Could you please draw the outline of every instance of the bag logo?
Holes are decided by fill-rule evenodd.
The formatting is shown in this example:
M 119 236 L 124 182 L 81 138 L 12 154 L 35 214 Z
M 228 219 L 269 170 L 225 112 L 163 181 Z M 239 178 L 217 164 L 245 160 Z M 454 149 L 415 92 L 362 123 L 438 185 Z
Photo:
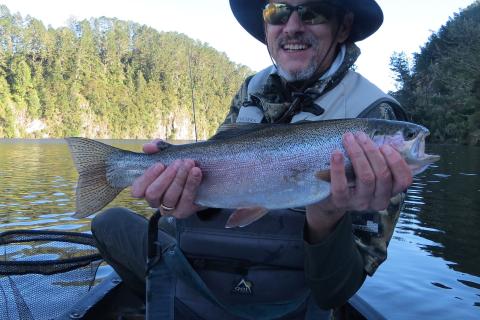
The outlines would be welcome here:
M 231 292 L 233 294 L 248 295 L 252 295 L 253 293 L 252 286 L 253 288 L 253 283 L 243 278 L 242 278 L 233 288 Z

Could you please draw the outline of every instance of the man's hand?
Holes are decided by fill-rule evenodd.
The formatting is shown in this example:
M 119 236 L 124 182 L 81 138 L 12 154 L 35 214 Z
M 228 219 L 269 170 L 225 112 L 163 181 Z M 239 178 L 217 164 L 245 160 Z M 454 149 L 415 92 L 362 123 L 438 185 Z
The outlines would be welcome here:
M 319 242 L 331 233 L 338 222 L 347 211 L 356 211 L 373 210 L 378 211 L 386 209 L 392 197 L 408 188 L 413 181 L 412 172 L 402 157 L 395 149 L 388 145 L 384 145 L 379 148 L 363 132 L 354 134 L 348 133 L 344 134 L 344 145 L 352 164 L 355 175 L 355 184 L 353 188 L 348 186 L 343 156 L 340 151 L 334 151 L 331 158 L 331 195 L 324 201 L 307 207 L 308 240 L 312 243 Z
M 132 186 L 132 196 L 138 198 L 145 198 L 152 208 L 160 208 L 162 214 L 168 214 L 180 218 L 186 218 L 202 208 L 194 204 L 197 191 L 202 179 L 202 173 L 193 160 L 189 159 L 175 161 L 167 167 L 164 164 L 158 163 L 146 170 L 144 174 L 135 180 Z M 143 146 L 143 151 L 148 154 L 155 153 L 159 151 L 157 144 L 160 140 L 156 140 Z

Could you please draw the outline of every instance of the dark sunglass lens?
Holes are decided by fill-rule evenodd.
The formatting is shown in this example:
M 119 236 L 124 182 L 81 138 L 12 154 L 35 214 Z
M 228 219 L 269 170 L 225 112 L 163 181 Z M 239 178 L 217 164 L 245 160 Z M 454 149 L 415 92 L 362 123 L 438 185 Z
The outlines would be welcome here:
M 289 17 L 291 13 L 291 7 L 285 4 L 272 4 L 272 3 L 267 5 L 263 11 L 263 15 L 264 21 L 270 24 L 275 25 L 283 24 L 287 23 Z
M 333 14 L 334 9 L 330 6 L 325 5 L 320 3 L 318 4 L 314 4 L 302 6 L 299 10 L 299 14 L 300 14 L 303 22 L 307 24 L 322 24 L 328 22 L 331 18 Z

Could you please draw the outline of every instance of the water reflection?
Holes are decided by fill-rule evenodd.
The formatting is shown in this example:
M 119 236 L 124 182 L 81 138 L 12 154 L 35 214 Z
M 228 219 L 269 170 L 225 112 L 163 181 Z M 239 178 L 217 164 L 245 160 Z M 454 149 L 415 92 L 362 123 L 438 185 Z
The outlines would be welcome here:
M 77 174 L 72 162 L 67 146 L 63 139 L 39 141 L 33 140 L 1 140 L 0 145 L 0 230 L 25 229 L 37 229 L 66 230 L 84 232 L 89 232 L 90 218 L 80 220 L 72 218 L 75 208 L 75 191 Z M 152 212 L 145 202 L 130 197 L 128 191 L 124 191 L 108 206 L 127 206 L 146 216 Z M 141 143 L 137 141 L 112 141 L 115 146 L 134 151 L 141 151 Z
M 373 278 L 368 279 L 359 293 L 367 300 L 371 302 L 390 319 L 423 318 L 433 318 L 448 314 L 449 319 L 480 319 L 480 234 L 479 230 L 480 226 L 480 149 L 457 146 L 432 146 L 429 153 L 436 153 L 442 156 L 441 160 L 421 175 L 415 177 L 413 185 L 408 190 L 405 205 L 389 248 L 389 258 L 379 269 Z M 388 296 L 401 298 L 385 304 L 384 299 Z
M 435 318 L 448 312 L 450 319 L 480 319 L 480 148 L 471 148 L 460 146 L 432 146 L 428 152 L 440 154 L 441 160 L 422 174 L 417 176 L 407 195 L 406 203 L 389 248 L 389 257 L 373 277 L 367 280 L 359 294 L 390 319 Z M 41 229 L 89 232 L 90 218 L 73 219 L 75 186 L 77 177 L 66 144 L 61 140 L 26 141 L 22 140 L 0 141 L 0 230 L 23 229 Z M 132 199 L 126 189 L 109 206 L 126 206 L 144 215 L 149 215 L 153 212 L 143 200 Z M 125 149 L 140 151 L 142 142 L 136 141 L 108 141 L 113 144 Z M 107 273 L 109 269 L 105 267 L 102 272 Z
M 427 205 L 422 206 L 420 211 L 416 213 L 418 218 L 421 222 L 413 231 L 422 238 L 426 238 L 439 245 L 428 245 L 423 248 L 434 256 L 441 257 L 447 261 L 453 261 L 450 265 L 454 270 L 465 273 L 480 275 L 480 234 L 479 230 L 480 224 L 480 160 L 478 148 L 473 148 L 453 146 L 443 147 L 435 146 L 432 152 L 442 153 L 442 159 L 424 175 L 418 179 L 426 182 L 422 185 L 415 185 L 413 189 L 422 191 L 419 195 Z M 404 212 L 410 212 L 410 204 L 406 205 Z

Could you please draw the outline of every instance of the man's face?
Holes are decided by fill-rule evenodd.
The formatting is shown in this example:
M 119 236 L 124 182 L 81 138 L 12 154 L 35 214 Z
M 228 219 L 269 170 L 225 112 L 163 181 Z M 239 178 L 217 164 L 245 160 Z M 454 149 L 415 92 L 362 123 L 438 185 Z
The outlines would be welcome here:
M 337 35 L 338 22 L 334 19 L 325 23 L 312 25 L 303 23 L 297 11 L 294 11 L 286 23 L 281 25 L 276 25 L 266 24 L 266 34 L 269 50 L 279 69 L 280 75 L 288 81 L 299 81 L 308 79 L 317 72 L 322 73 L 329 68 L 335 56 L 338 43 L 342 43 L 348 38 L 349 30 L 343 30 L 345 27 L 343 23 L 340 25 L 340 29 Z M 281 0 L 273 2 L 285 3 L 293 6 L 303 4 L 306 0 Z

